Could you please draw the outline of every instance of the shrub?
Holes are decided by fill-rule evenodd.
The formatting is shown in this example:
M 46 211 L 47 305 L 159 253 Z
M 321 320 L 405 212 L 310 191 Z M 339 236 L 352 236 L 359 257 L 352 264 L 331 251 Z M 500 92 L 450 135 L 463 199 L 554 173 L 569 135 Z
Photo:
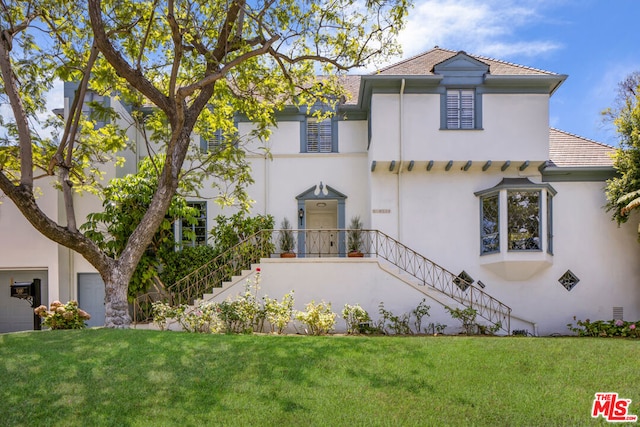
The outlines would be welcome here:
M 447 325 L 436 322 L 437 323 L 429 323 L 427 327 L 426 328 L 426 332 L 435 335 L 443 334 L 447 326 Z
M 470 307 L 463 309 L 457 308 L 453 308 L 446 306 L 445 308 L 450 314 L 452 318 L 457 319 L 461 321 L 463 330 L 465 334 L 471 335 L 476 333 L 477 329 L 477 324 L 475 321 L 477 314 L 477 310 Z
M 219 253 L 216 249 L 208 245 L 189 247 L 188 246 L 179 251 L 171 252 L 164 257 L 162 270 L 159 276 L 162 282 L 167 285 L 171 285 L 183 278 L 200 266 L 205 264 L 216 257 Z
M 331 311 L 331 303 L 322 302 L 317 304 L 313 301 L 312 301 L 306 305 L 306 311 L 297 311 L 295 317 L 298 320 L 307 325 L 308 329 L 304 329 L 308 334 L 315 335 L 323 335 L 334 329 L 337 315 Z
M 77 301 L 72 300 L 63 305 L 60 301 L 53 301 L 48 311 L 46 306 L 42 305 L 34 309 L 34 313 L 43 319 L 43 325 L 44 325 L 52 329 L 82 329 L 86 327 L 86 320 L 89 320 L 91 317 L 88 313 L 78 307 Z
M 169 319 L 180 321 L 187 307 L 188 306 L 182 305 L 175 307 L 169 305 L 164 302 L 154 302 L 152 305 L 152 313 L 153 323 L 157 325 L 161 330 L 165 330 Z
M 239 299 L 233 300 L 229 299 L 216 304 L 217 315 L 224 326 L 225 333 L 249 333 L 253 332 L 253 326 L 255 317 L 258 312 L 258 308 L 251 299 L 247 298 L 247 294 L 243 294 Z
M 479 324 L 476 322 L 477 310 L 470 307 L 463 309 L 457 308 L 453 309 L 447 306 L 445 308 L 453 318 L 461 321 L 464 333 L 469 335 L 478 334 L 484 334 L 493 335 L 502 327 L 501 322 L 497 322 L 496 324 L 489 326 Z
M 258 215 L 254 217 L 246 217 L 243 212 L 239 212 L 230 217 L 220 215 L 215 218 L 216 226 L 210 232 L 215 248 L 221 253 L 229 249 L 261 230 L 269 230 L 274 228 L 274 218 L 270 215 Z M 268 251 L 273 253 L 273 250 Z
M 370 326 L 371 319 L 367 311 L 358 305 L 359 304 L 353 305 L 345 304 L 342 312 L 342 316 L 345 320 L 348 334 L 367 333 L 371 328 L 371 324 Z
M 205 333 L 218 333 L 222 330 L 224 326 L 217 314 L 218 308 L 216 304 L 207 302 L 201 302 L 197 308 L 185 314 L 184 311 L 180 314 L 180 323 L 186 332 Z
M 640 321 L 634 322 L 630 322 L 617 319 L 606 321 L 600 320 L 592 322 L 588 319 L 584 321 L 578 320 L 576 322 L 577 326 L 573 326 L 573 324 L 567 324 L 569 330 L 578 335 L 584 337 L 631 337 L 635 338 L 640 337 L 640 332 L 637 330 L 640 329 Z M 574 315 L 574 321 L 577 319 Z
M 278 334 L 282 334 L 284 330 L 290 322 L 293 316 L 294 311 L 293 308 L 294 302 L 293 291 L 284 295 L 282 302 L 278 302 L 277 299 L 272 299 L 265 296 L 263 300 L 265 305 L 263 305 L 266 318 L 269 322 L 271 327 L 271 332 L 277 332 Z
M 405 313 L 401 315 L 396 315 L 390 311 L 384 308 L 384 303 L 380 301 L 379 310 L 380 318 L 376 327 L 383 333 L 388 333 L 387 326 L 394 334 L 407 335 L 412 333 L 411 329 L 409 325 L 410 315 Z
M 422 321 L 423 317 L 428 317 L 429 315 L 430 306 L 426 305 L 426 299 L 423 298 L 416 308 L 411 312 L 415 319 L 414 323 L 415 329 L 415 333 L 420 334 L 422 331 Z

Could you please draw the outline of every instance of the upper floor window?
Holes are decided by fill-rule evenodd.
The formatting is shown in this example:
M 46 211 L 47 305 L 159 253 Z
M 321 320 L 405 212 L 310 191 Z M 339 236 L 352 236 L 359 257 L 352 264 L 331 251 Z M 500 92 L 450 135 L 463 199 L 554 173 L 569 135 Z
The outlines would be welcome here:
M 474 129 L 476 124 L 475 115 L 475 91 L 471 89 L 448 89 L 446 92 L 446 129 Z
M 209 140 L 207 140 L 207 151 L 210 152 L 217 151 L 223 144 L 225 140 L 225 138 L 221 130 L 219 129 L 215 131 L 215 132 Z
M 552 197 L 556 194 L 554 189 L 547 184 L 536 184 L 525 178 L 505 178 L 502 182 L 493 188 L 476 193 L 480 198 L 481 215 L 480 222 L 480 248 L 481 255 L 501 252 L 501 248 L 506 246 L 508 251 L 542 251 L 545 247 L 548 253 L 552 253 L 551 211 L 552 207 Z M 543 239 L 543 226 L 546 231 L 546 239 Z
M 194 222 L 189 222 L 183 219 L 179 222 L 181 242 L 183 247 L 188 246 L 199 246 L 207 244 L 207 209 L 206 202 L 189 202 L 188 206 L 198 210 L 198 215 Z
M 214 153 L 219 152 L 226 148 L 228 144 L 235 144 L 237 137 L 235 133 L 226 133 L 219 129 L 214 132 L 210 133 L 207 138 L 199 135 L 200 141 L 200 148 L 202 153 Z
M 307 118 L 306 135 L 306 152 L 315 153 L 327 153 L 333 151 L 332 122 L 331 118 L 320 121 L 314 118 Z

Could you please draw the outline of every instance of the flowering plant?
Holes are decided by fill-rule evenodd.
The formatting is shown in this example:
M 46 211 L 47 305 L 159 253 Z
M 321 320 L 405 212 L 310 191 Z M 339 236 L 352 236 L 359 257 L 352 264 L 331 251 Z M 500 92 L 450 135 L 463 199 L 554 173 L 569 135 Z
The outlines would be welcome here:
M 342 316 L 346 322 L 347 330 L 347 334 L 355 334 L 363 332 L 366 332 L 366 327 L 368 327 L 371 319 L 367 311 L 358 304 L 353 305 L 345 304 L 342 312 Z
M 331 303 L 327 303 L 323 302 L 316 304 L 312 301 L 306 305 L 306 311 L 297 311 L 295 315 L 295 319 L 306 324 L 309 329 L 305 328 L 305 330 L 308 334 L 315 335 L 323 335 L 334 329 L 336 321 L 337 314 L 332 312 L 331 307 Z
M 276 299 L 272 299 L 267 296 L 263 297 L 263 305 L 266 317 L 271 327 L 271 331 L 280 334 L 282 334 L 292 318 L 294 310 L 294 304 L 293 289 L 291 292 L 284 295 L 281 303 Z
M 182 317 L 187 307 L 186 305 L 182 305 L 175 307 L 173 307 L 162 301 L 152 303 L 153 323 L 156 324 L 162 330 L 166 329 L 169 320 L 177 320 L 179 321 Z
M 86 320 L 88 320 L 92 317 L 86 312 L 78 307 L 78 301 L 72 300 L 63 305 L 60 301 L 54 301 L 50 304 L 49 311 L 45 305 L 41 305 L 34 309 L 34 313 L 43 319 L 43 325 L 50 327 L 52 329 L 81 329 L 86 327 Z
M 570 331 L 571 331 L 579 336 L 592 337 L 640 337 L 640 321 L 635 322 L 631 322 L 618 319 L 606 321 L 600 320 L 591 322 L 589 319 L 583 320 L 577 320 L 574 315 L 574 320 L 577 326 L 575 326 L 571 323 L 567 325 Z

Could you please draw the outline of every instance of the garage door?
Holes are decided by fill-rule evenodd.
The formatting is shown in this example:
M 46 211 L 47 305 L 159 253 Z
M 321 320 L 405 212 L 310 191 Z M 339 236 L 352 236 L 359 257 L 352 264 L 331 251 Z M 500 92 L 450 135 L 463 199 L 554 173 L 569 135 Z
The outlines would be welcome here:
M 0 272 L 0 333 L 30 330 L 33 330 L 34 322 L 33 309 L 28 301 L 10 297 L 10 285 L 14 282 L 32 282 L 34 278 L 41 279 L 41 295 L 43 305 L 48 305 L 48 288 L 47 271 L 4 270 Z
M 105 322 L 105 287 L 103 281 L 98 273 L 78 273 L 78 302 L 80 307 L 91 315 L 91 319 L 87 323 L 88 326 L 103 326 Z

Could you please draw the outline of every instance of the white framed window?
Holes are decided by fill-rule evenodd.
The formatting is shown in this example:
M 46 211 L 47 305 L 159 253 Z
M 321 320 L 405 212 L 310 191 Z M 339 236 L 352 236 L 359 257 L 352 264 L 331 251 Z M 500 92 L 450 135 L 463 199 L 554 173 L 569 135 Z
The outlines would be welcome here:
M 187 202 L 188 206 L 198 210 L 198 215 L 194 222 L 189 222 L 181 218 L 179 224 L 181 243 L 182 247 L 193 246 L 199 246 L 207 244 L 207 207 L 206 202 L 202 201 L 203 202 Z
M 306 152 L 313 153 L 328 153 L 333 151 L 333 144 L 332 119 L 326 119 L 322 121 L 319 121 L 315 118 L 308 118 L 306 124 Z
M 446 94 L 446 129 L 475 129 L 476 125 L 475 114 L 475 91 L 472 89 L 447 89 Z
M 541 190 L 507 190 L 507 208 L 508 250 L 525 251 L 533 250 L 538 251 L 542 249 L 541 234 L 541 226 L 542 222 L 541 213 Z
M 500 246 L 499 207 L 500 207 L 498 194 L 493 194 L 481 198 L 481 253 L 484 254 L 499 252 L 500 250 Z
M 527 251 L 534 251 L 541 252 L 544 248 L 552 255 L 552 200 L 556 193 L 554 189 L 547 184 L 536 184 L 525 178 L 505 178 L 502 182 L 493 188 L 475 193 L 480 198 L 480 254 L 485 255 L 502 252 L 504 247 L 508 252 Z

